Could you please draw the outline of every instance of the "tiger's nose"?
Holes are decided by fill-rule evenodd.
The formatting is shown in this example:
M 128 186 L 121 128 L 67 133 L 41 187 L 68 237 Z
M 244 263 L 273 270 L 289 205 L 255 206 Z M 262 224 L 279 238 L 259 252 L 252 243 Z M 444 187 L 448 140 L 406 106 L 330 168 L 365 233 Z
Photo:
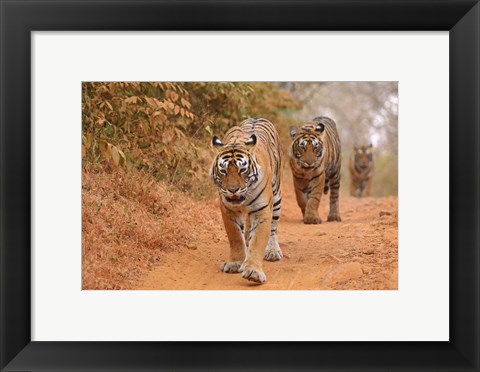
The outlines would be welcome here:
M 234 194 L 240 190 L 240 188 L 229 188 L 227 189 L 230 193 Z

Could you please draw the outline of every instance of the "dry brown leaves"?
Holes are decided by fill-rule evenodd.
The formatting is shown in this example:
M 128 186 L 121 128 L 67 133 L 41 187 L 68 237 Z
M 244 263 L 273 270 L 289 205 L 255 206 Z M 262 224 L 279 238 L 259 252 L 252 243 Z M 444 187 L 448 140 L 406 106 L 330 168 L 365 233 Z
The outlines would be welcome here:
M 161 260 L 162 251 L 188 247 L 195 239 L 196 233 L 195 226 L 210 219 L 214 210 L 194 202 L 184 194 L 168 190 L 164 184 L 157 182 L 148 174 L 134 170 L 124 171 L 118 167 L 114 172 L 82 173 L 82 289 L 130 289 L 139 279 L 142 273 L 150 269 Z

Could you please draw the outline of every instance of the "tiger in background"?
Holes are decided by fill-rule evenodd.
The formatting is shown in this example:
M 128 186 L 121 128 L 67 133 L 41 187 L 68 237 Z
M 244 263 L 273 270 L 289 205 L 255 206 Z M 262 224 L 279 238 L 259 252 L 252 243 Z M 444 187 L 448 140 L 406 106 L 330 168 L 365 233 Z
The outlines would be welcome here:
M 350 160 L 350 165 L 349 163 L 351 181 L 350 188 L 350 195 L 357 197 L 370 197 L 374 172 L 373 149 L 373 145 L 369 144 L 368 146 L 359 146 L 355 145 Z
M 262 118 L 251 118 L 228 130 L 222 141 L 216 135 L 212 139 L 212 145 L 220 150 L 214 158 L 210 174 L 215 186 L 219 189 L 221 213 L 230 245 L 230 255 L 229 260 L 221 264 L 220 269 L 226 273 L 242 273 L 242 277 L 251 281 L 262 283 L 266 281 L 266 276 L 262 269 L 262 260 L 273 261 L 280 260 L 283 256 L 277 238 L 277 225 L 280 217 L 281 201 L 280 181 L 281 171 L 281 152 L 279 138 L 277 131 L 271 122 Z
M 339 199 L 341 156 L 341 145 L 335 122 L 327 117 L 320 116 L 306 123 L 299 129 L 291 128 L 290 133 L 292 140 L 290 152 L 290 165 L 292 172 L 295 191 L 297 202 L 302 211 L 304 224 L 321 224 L 321 220 L 318 211 L 322 193 L 327 194 L 330 189 L 330 210 L 326 221 L 341 221 L 339 210 Z

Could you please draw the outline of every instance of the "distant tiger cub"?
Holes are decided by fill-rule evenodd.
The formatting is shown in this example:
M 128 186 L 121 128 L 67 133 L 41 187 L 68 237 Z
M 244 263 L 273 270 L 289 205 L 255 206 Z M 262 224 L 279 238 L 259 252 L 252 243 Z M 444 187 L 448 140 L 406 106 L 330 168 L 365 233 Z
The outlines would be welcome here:
M 300 129 L 291 128 L 290 133 L 292 140 L 290 154 L 290 164 L 293 175 L 294 186 L 297 202 L 302 211 L 304 224 L 318 224 L 322 222 L 318 212 L 322 193 L 327 194 L 330 188 L 330 210 L 326 221 L 341 221 L 339 210 L 339 198 L 341 155 L 341 146 L 335 122 L 327 117 L 317 117 L 303 125 Z
M 374 172 L 374 164 L 372 151 L 373 147 L 371 143 L 367 146 L 355 146 L 350 159 L 350 174 L 351 178 L 350 193 L 352 196 L 359 197 L 370 196 L 371 193 L 372 183 Z
M 268 120 L 261 118 L 251 118 L 228 130 L 222 142 L 216 135 L 212 139 L 212 145 L 219 149 L 211 169 L 211 176 L 215 186 L 219 189 L 221 213 L 230 245 L 230 259 L 220 265 L 222 271 L 228 273 L 242 272 L 242 277 L 251 281 L 262 283 L 266 281 L 266 276 L 262 269 L 262 260 L 275 261 L 284 257 L 277 241 L 277 224 L 280 216 L 281 200 L 280 184 L 281 162 L 281 152 L 278 134 L 273 124 Z

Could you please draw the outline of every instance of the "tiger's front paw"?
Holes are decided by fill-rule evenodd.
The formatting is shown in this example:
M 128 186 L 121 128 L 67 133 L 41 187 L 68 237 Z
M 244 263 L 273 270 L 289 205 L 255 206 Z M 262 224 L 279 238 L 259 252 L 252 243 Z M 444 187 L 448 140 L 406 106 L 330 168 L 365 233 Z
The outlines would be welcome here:
M 282 259 L 283 258 L 283 254 L 280 248 L 268 248 L 267 246 L 267 248 L 264 255 L 264 259 L 267 261 L 277 261 Z
M 306 213 L 303 220 L 304 220 L 304 224 L 320 224 L 322 223 L 321 219 L 318 215 L 312 214 L 308 214 Z
M 264 255 L 264 259 L 267 261 L 277 261 L 283 258 L 283 254 L 278 243 L 276 234 L 270 236 Z
M 265 282 L 266 280 L 266 276 L 264 272 L 260 269 L 251 267 L 252 266 L 244 265 L 246 266 L 242 266 L 242 276 L 243 278 L 260 284 Z
M 239 261 L 225 261 L 227 262 L 223 262 L 220 266 L 221 271 L 225 272 L 226 273 L 240 273 L 242 269 L 241 268 L 242 263 Z
M 332 222 L 332 221 L 341 222 L 341 218 L 339 214 L 329 214 L 327 218 L 327 221 Z

